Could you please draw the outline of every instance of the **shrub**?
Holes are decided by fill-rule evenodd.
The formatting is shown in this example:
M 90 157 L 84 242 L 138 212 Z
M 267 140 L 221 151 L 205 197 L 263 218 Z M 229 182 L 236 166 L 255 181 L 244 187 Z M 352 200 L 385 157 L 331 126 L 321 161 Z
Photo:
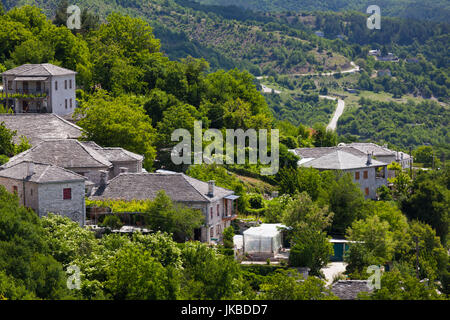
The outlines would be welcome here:
M 113 229 L 119 229 L 123 224 L 120 219 L 117 215 L 109 215 L 105 217 L 101 225 L 105 227 L 109 227 Z

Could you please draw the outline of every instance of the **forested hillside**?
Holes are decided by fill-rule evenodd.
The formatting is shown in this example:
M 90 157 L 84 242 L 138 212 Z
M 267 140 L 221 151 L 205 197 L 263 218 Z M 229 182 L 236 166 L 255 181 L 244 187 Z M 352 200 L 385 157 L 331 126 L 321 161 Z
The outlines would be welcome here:
M 260 11 L 337 11 L 350 10 L 365 11 L 368 6 L 375 4 L 379 6 L 383 15 L 428 20 L 448 21 L 450 13 L 450 5 L 448 1 L 444 0 L 428 0 L 424 1 L 416 0 L 380 0 L 376 2 L 364 0 L 324 0 L 320 1 L 312 0 L 196 0 L 202 3 L 209 4 L 234 5 Z
M 222 68 L 228 70 L 235 68 L 247 70 L 255 76 L 263 75 L 262 82 L 272 79 L 278 88 L 284 89 L 282 96 L 268 95 L 266 99 L 275 118 L 311 126 L 317 122 L 325 123 L 330 120 L 334 104 L 323 100 L 306 98 L 325 93 L 348 95 L 345 91 L 349 88 L 371 93 L 374 98 L 387 95 L 394 99 L 406 101 L 411 98 L 440 100 L 441 106 L 449 106 L 449 71 L 448 48 L 450 23 L 383 17 L 382 30 L 370 30 L 365 27 L 365 11 L 319 12 L 302 13 L 292 12 L 276 13 L 272 12 L 260 13 L 236 7 L 228 7 L 204 4 L 187 0 L 133 0 L 115 1 L 81 0 L 74 2 L 81 7 L 86 17 L 98 17 L 98 22 L 104 22 L 110 12 L 115 11 L 144 19 L 151 25 L 156 38 L 160 39 L 160 51 L 174 61 L 188 57 L 203 58 L 208 62 L 209 69 L 202 69 L 205 74 Z M 102 68 L 94 63 L 93 78 L 108 90 L 119 92 L 123 91 L 146 92 L 146 85 L 136 80 L 144 73 L 138 65 L 134 65 L 129 77 L 118 86 L 120 74 L 114 74 L 121 68 L 116 66 L 106 73 L 98 72 Z M 36 61 L 43 61 L 52 57 L 37 44 L 24 44 L 16 40 L 7 51 L 0 52 L 1 58 L 6 68 L 27 60 L 26 53 L 29 48 L 38 48 L 32 56 L 40 54 Z M 50 19 L 64 11 L 64 1 L 54 0 L 34 0 Z M 351 68 L 350 61 L 355 61 L 361 68 L 361 73 L 350 76 L 320 77 L 299 77 L 298 74 L 312 74 L 332 71 L 337 72 Z M 309 5 L 328 10 L 355 9 L 363 2 L 347 1 L 345 6 L 337 2 L 305 2 L 305 8 Z M 367 53 L 378 48 L 383 56 L 390 52 L 398 58 L 397 62 L 379 61 Z M 382 139 L 404 147 L 406 143 L 386 134 Z M 431 141 L 438 141 L 438 131 L 432 130 L 427 133 Z M 24 2 L 20 1 L 3 1 L 7 9 Z M 401 108 L 407 119 L 413 119 L 409 108 Z M 370 121 L 365 124 L 371 132 L 377 130 L 376 125 Z M 82 70 L 80 74 L 81 82 L 87 76 L 93 71 Z M 6 33 L 13 29 L 22 32 L 13 25 L 4 27 Z M 85 19 L 93 24 L 85 28 L 96 28 L 95 19 Z M 324 38 L 314 35 L 315 30 L 324 32 Z M 408 1 L 399 1 L 396 5 L 404 8 Z M 356 94 L 349 97 L 355 101 L 360 101 Z M 412 146 L 420 144 L 421 139 L 416 139 Z M 375 139 L 375 136 L 368 137 L 358 134 L 365 139 Z M 430 105 L 424 104 L 426 114 Z M 64 19 L 57 25 L 64 25 Z M 90 60 L 82 65 L 89 65 Z
M 172 59 L 179 59 L 190 55 L 197 58 L 204 58 L 208 60 L 213 70 L 220 68 L 230 69 L 236 67 L 248 70 L 255 75 L 266 73 L 271 70 L 284 73 L 295 72 L 308 72 L 312 70 L 320 69 L 324 59 L 330 59 L 331 49 L 331 42 L 317 37 L 301 23 L 295 23 L 291 26 L 284 18 L 268 17 L 240 9 L 236 7 L 232 9 L 218 6 L 201 6 L 194 2 L 186 0 L 159 0 L 145 1 L 141 0 L 115 1 L 82 0 L 74 2 L 83 10 L 87 8 L 89 13 L 97 14 L 101 21 L 105 21 L 107 15 L 114 11 L 142 18 L 149 22 L 154 29 L 155 35 L 162 40 L 162 50 L 168 54 Z M 39 1 L 35 1 L 51 19 L 59 6 L 60 0 Z M 334 70 L 338 67 L 348 67 L 349 60 L 336 52 L 329 69 Z M 14 5 L 20 5 L 22 1 L 4 1 L 6 9 L 10 9 Z
M 367 140 L 377 141 L 381 143 L 388 142 L 400 147 L 406 148 L 410 146 L 414 147 L 426 144 L 448 146 L 450 143 L 449 124 L 450 116 L 450 109 L 440 106 L 434 102 L 425 102 L 418 104 L 412 103 L 404 104 L 391 102 L 391 103 L 376 102 L 362 98 L 360 102 L 361 107 L 353 111 L 349 111 L 340 118 L 338 125 L 338 133 L 344 135 L 354 135 L 356 140 L 369 141 Z M 447 156 L 450 155 L 448 148 L 447 149 Z

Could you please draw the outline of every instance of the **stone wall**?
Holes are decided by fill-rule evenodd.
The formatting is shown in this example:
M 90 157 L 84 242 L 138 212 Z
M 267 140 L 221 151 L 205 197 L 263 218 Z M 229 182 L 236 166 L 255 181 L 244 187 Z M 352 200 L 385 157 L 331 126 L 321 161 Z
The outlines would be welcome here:
M 85 223 L 85 182 L 68 182 L 66 183 L 56 183 L 40 184 L 38 196 L 39 198 L 39 205 L 38 212 L 39 216 L 45 215 L 49 212 L 62 215 L 67 216 L 74 221 L 78 222 L 82 227 Z M 71 188 L 71 200 L 63 200 L 63 188 Z

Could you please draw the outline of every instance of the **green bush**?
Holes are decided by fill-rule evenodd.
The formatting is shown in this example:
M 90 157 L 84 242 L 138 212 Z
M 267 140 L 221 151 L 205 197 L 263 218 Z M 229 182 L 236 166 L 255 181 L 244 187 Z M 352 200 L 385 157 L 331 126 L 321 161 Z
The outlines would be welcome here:
M 123 224 L 120 219 L 117 215 L 109 215 L 107 216 L 106 216 L 101 224 L 101 226 L 113 228 L 111 229 L 119 229 Z
M 235 232 L 234 234 L 234 229 L 232 226 L 228 226 L 230 227 L 225 228 L 223 232 L 223 243 L 225 248 L 233 248 L 234 246 L 233 239 Z

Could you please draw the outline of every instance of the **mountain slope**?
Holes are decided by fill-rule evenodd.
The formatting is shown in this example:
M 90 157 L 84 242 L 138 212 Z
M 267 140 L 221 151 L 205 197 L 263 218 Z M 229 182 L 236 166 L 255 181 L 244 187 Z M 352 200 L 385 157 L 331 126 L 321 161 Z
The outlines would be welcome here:
M 108 14 L 114 11 L 145 19 L 154 28 L 155 36 L 161 40 L 163 49 L 169 57 L 175 59 L 191 55 L 198 58 L 202 57 L 209 61 L 213 70 L 219 68 L 231 69 L 235 67 L 248 70 L 255 75 L 266 74 L 270 71 L 281 73 L 297 73 L 326 70 L 333 71 L 339 68 L 344 69 L 348 67 L 350 61 L 342 55 L 327 48 L 331 42 L 325 39 L 320 39 L 313 34 L 312 30 L 299 21 L 291 24 L 285 19 L 244 10 L 236 7 L 228 8 L 217 6 L 206 6 L 187 0 L 154 0 L 150 1 L 138 0 L 115 0 L 109 1 L 91 0 L 74 1 L 82 10 L 86 8 L 99 15 L 101 20 L 105 20 Z M 31 2 L 42 8 L 48 17 L 52 17 L 59 1 L 55 0 L 37 0 L 31 1 L 15 0 L 2 0 L 8 10 L 13 6 Z
M 283 11 L 333 11 L 356 10 L 361 12 L 365 12 L 368 6 L 374 4 L 378 5 L 381 9 L 382 15 L 405 18 L 440 21 L 449 21 L 450 13 L 450 2 L 447 0 L 380 0 L 375 2 L 366 0 L 323 0 L 319 1 L 315 0 L 196 0 L 201 3 L 219 5 L 234 5 L 254 10 L 270 12 Z

